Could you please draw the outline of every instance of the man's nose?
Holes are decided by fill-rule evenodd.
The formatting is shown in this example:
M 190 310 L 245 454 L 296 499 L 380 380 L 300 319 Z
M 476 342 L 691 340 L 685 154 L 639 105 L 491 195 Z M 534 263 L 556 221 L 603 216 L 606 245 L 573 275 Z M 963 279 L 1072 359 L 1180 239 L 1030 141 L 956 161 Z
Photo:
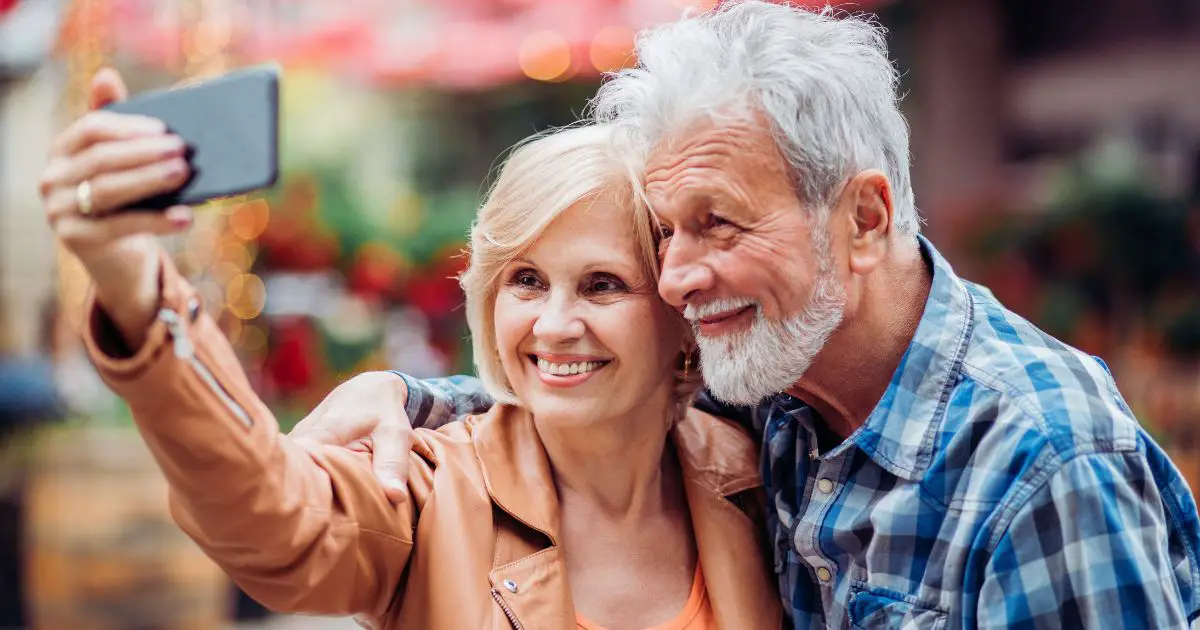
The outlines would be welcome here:
M 585 334 L 586 327 L 583 321 L 578 315 L 576 302 L 573 298 L 560 293 L 545 302 L 543 308 L 539 313 L 533 328 L 534 335 L 540 340 L 550 344 L 554 344 L 577 340 Z
M 659 295 L 670 305 L 681 308 L 701 294 L 712 289 L 715 279 L 710 267 L 703 263 L 701 245 L 682 235 L 677 235 L 668 242 L 663 256 L 659 284 Z

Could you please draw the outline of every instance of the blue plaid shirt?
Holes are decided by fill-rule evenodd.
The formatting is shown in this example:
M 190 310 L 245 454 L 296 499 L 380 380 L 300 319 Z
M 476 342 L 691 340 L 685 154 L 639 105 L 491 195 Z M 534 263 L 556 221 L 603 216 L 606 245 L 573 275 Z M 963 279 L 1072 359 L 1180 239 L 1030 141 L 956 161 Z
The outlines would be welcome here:
M 1135 420 L 1103 363 L 1052 338 L 1002 306 L 985 288 L 963 281 L 924 238 L 921 246 L 933 275 L 932 287 L 920 324 L 883 397 L 861 427 L 839 445 L 823 454 L 817 447 L 818 413 L 799 400 L 782 393 L 749 410 L 721 407 L 703 396 L 700 406 L 741 419 L 762 437 L 762 471 L 774 510 L 767 527 L 774 542 L 774 564 L 785 605 L 796 628 L 1184 628 L 1200 609 L 1200 518 L 1192 495 L 1177 469 Z M 415 424 L 435 425 L 488 408 L 491 402 L 476 379 L 453 377 L 420 382 L 409 378 L 408 413 Z

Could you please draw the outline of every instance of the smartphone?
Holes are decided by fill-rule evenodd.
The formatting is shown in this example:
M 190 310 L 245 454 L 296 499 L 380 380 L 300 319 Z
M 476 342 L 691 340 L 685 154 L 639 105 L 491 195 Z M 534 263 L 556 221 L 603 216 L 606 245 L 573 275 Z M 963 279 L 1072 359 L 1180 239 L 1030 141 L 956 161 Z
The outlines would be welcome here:
M 279 93 L 279 70 L 277 66 L 267 65 L 240 70 L 187 87 L 147 92 L 107 106 L 110 111 L 148 116 L 164 121 L 171 132 L 181 137 L 188 146 L 187 157 L 192 171 L 189 179 L 179 190 L 129 204 L 128 210 L 163 210 L 174 205 L 194 205 L 210 200 L 272 187 L 278 179 Z

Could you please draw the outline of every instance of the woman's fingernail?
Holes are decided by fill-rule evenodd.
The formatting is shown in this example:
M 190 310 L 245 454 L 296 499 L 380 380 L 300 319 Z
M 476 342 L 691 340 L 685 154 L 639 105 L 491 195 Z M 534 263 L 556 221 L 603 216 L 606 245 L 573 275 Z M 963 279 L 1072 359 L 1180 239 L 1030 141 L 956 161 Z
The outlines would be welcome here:
M 164 158 L 176 157 L 182 155 L 186 149 L 186 145 L 182 138 L 175 136 L 170 136 L 165 149 L 164 149 L 162 154 Z
M 181 159 L 171 160 L 168 166 L 167 178 L 173 180 L 178 178 L 186 173 L 188 169 L 187 161 Z
M 185 226 L 191 223 L 193 216 L 193 212 L 191 208 L 187 206 L 175 206 L 167 209 L 165 216 L 172 224 L 179 226 Z

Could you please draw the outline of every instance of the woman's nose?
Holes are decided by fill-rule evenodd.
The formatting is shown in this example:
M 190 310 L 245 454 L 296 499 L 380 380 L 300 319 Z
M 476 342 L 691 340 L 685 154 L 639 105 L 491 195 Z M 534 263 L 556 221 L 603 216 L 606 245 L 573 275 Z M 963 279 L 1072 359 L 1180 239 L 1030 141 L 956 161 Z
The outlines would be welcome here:
M 553 344 L 570 341 L 581 338 L 585 333 L 586 326 L 578 314 L 575 300 L 571 297 L 558 295 L 544 302 L 533 328 L 534 335 L 544 342 Z

